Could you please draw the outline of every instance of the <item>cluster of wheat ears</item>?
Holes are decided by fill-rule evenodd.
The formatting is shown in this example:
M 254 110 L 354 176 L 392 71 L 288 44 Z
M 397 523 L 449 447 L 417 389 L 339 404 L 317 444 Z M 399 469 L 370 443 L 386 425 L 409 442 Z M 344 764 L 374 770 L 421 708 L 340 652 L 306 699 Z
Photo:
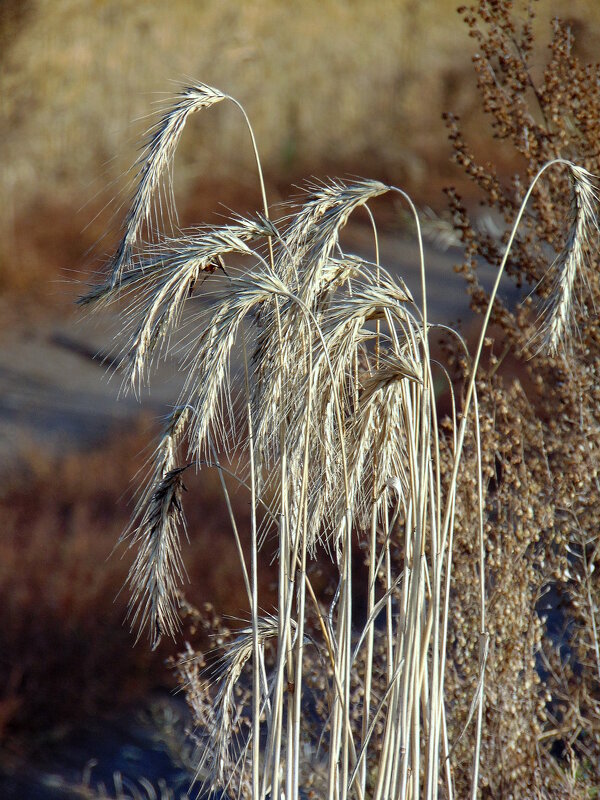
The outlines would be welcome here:
M 431 357 L 430 340 L 440 327 L 428 317 L 426 275 L 419 215 L 404 191 L 374 180 L 330 181 L 308 186 L 305 197 L 275 224 L 270 217 L 254 135 L 242 106 L 234 99 L 201 83 L 182 92 L 154 129 L 140 162 L 137 185 L 108 278 L 81 299 L 87 305 L 120 301 L 126 338 L 124 385 L 138 392 L 158 359 L 175 350 L 186 374 L 182 391 L 155 451 L 149 478 L 141 490 L 128 536 L 136 553 L 129 577 L 133 625 L 148 631 L 153 645 L 179 630 L 179 587 L 185 573 L 179 536 L 186 523 L 181 502 L 184 472 L 191 467 L 219 469 L 248 597 L 250 624 L 238 632 L 220 661 L 219 684 L 200 711 L 204 719 L 199 771 L 208 788 L 254 799 L 303 797 L 308 785 L 328 800 L 455 797 L 445 689 L 456 502 L 466 437 L 480 447 L 476 378 L 492 304 L 530 193 L 546 169 L 563 169 L 571 182 L 572 216 L 564 252 L 551 266 L 556 285 L 538 326 L 539 346 L 554 351 L 567 344 L 578 282 L 586 282 L 585 246 L 596 227 L 596 192 L 591 174 L 562 158 L 549 163 L 537 174 L 514 223 L 475 353 L 470 358 L 470 377 L 456 398 L 444 366 Z M 256 216 L 166 236 L 163 223 L 173 221 L 174 207 L 169 180 L 174 152 L 189 114 L 230 100 L 244 116 L 255 152 L 264 207 Z M 401 195 L 414 217 L 420 247 L 421 305 L 416 303 L 406 285 L 379 264 L 377 228 L 367 203 L 384 192 Z M 466 718 L 476 731 L 472 756 L 472 798 L 477 794 L 486 657 L 487 653 L 483 489 L 478 469 L 479 521 L 479 561 L 473 571 L 480 583 L 480 679 Z M 373 262 L 348 254 L 340 247 L 339 232 L 359 207 L 369 214 L 373 231 Z M 238 479 L 251 498 L 251 546 L 245 551 L 227 490 L 228 455 L 243 467 Z M 258 552 L 274 543 L 278 572 L 278 603 L 273 614 L 262 612 Z M 366 622 L 353 615 L 353 541 L 359 536 L 365 549 L 368 572 Z M 316 558 L 329 558 L 337 570 L 337 587 L 328 609 L 316 595 L 306 568 Z M 446 379 L 452 398 L 449 424 L 439 427 L 434 384 Z M 309 743 L 307 728 L 315 725 L 315 714 L 306 705 L 320 686 L 321 730 Z M 460 344 L 459 332 L 446 329 Z

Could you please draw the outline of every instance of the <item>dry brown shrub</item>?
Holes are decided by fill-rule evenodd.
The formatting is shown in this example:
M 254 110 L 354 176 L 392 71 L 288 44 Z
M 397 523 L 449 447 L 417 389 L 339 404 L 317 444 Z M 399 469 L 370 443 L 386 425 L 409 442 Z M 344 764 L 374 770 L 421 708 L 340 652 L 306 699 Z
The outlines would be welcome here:
M 600 454 L 598 301 L 597 239 L 589 244 L 590 270 L 576 278 L 570 310 L 573 334 L 561 355 L 549 355 L 540 346 L 534 311 L 563 289 L 549 278 L 549 265 L 565 244 L 564 221 L 569 218 L 571 195 L 562 175 L 550 172 L 536 192 L 508 268 L 513 280 L 528 293 L 519 307 L 496 306 L 489 368 L 480 381 L 483 449 L 487 479 L 486 549 L 487 553 L 490 649 L 487 672 L 482 774 L 485 797 L 592 797 L 600 781 L 600 665 L 597 630 L 600 604 L 600 580 L 594 568 L 599 552 L 598 462 Z M 568 156 L 598 176 L 600 169 L 600 94 L 597 83 L 598 65 L 581 63 L 575 56 L 571 27 L 556 20 L 553 25 L 549 59 L 543 75 L 534 78 L 532 12 L 508 2 L 480 3 L 462 11 L 479 50 L 474 58 L 482 106 L 502 147 L 514 150 L 523 165 L 506 184 L 489 163 L 481 164 L 474 156 L 456 118 L 447 117 L 455 160 L 477 186 L 483 204 L 510 225 L 531 179 L 548 159 Z M 455 700 L 473 693 L 478 677 L 478 644 L 472 633 L 478 599 L 471 566 L 476 534 L 471 512 L 475 489 L 462 480 L 461 523 L 457 541 L 455 599 L 457 612 L 453 617 L 453 668 L 447 686 Z M 463 266 L 475 311 L 484 311 L 488 297 L 478 281 L 477 259 L 499 265 L 508 232 L 499 240 L 475 227 L 454 189 L 448 190 L 451 207 L 466 250 Z M 512 369 L 499 380 L 502 359 L 509 355 Z M 461 729 L 462 719 L 455 719 L 454 735 Z

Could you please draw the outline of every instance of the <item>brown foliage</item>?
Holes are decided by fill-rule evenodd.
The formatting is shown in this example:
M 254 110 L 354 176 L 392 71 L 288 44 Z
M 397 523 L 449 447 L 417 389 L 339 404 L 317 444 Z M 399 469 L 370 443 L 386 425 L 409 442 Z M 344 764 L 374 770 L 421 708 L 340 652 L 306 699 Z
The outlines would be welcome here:
M 485 797 L 558 796 L 587 797 L 600 780 L 599 660 L 597 631 L 600 581 L 592 566 L 598 555 L 598 462 L 600 446 L 598 370 L 600 366 L 596 309 L 600 296 L 596 268 L 585 281 L 579 275 L 573 312 L 575 332 L 565 353 L 555 357 L 543 354 L 534 336 L 534 311 L 546 302 L 553 289 L 550 264 L 563 245 L 570 198 L 559 169 L 547 172 L 535 191 L 508 267 L 512 279 L 529 293 L 517 309 L 499 304 L 493 314 L 498 342 L 492 345 L 490 367 L 478 386 L 482 400 L 484 468 L 487 479 L 486 545 L 490 650 L 486 674 L 486 706 L 481 766 Z M 598 65 L 582 65 L 573 54 L 573 37 L 568 25 L 554 22 L 547 66 L 538 81 L 533 79 L 531 5 L 521 21 L 511 2 L 482 3 L 461 10 L 479 49 L 474 60 L 483 109 L 490 119 L 495 137 L 517 153 L 524 167 L 504 186 L 490 164 L 480 164 L 473 155 L 454 116 L 447 117 L 455 160 L 478 187 L 484 205 L 512 225 L 531 179 L 547 161 L 567 157 L 598 175 L 600 168 L 600 94 L 597 83 Z M 473 694 L 478 678 L 477 642 L 470 633 L 477 619 L 478 599 L 471 563 L 477 532 L 469 512 L 474 490 L 464 479 L 455 565 L 455 603 L 452 634 L 453 668 L 448 681 L 449 696 L 454 699 Z M 488 297 L 478 281 L 477 259 L 499 266 L 510 230 L 499 240 L 477 229 L 454 189 L 448 192 L 455 221 L 466 248 L 462 266 L 476 311 L 484 310 Z M 498 355 L 506 348 L 520 377 L 497 378 Z M 462 722 L 456 719 L 455 736 Z

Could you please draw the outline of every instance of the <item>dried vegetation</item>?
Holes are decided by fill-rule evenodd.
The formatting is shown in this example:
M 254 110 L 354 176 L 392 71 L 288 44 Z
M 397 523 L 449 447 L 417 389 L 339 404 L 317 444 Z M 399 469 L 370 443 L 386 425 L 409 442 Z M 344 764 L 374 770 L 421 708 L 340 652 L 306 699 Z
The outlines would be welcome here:
M 113 440 L 89 453 L 73 453 L 61 459 L 45 457 L 33 450 L 26 475 L 5 475 L 0 507 L 3 524 L 0 548 L 0 645 L 0 739 L 3 755 L 42 755 L 47 741 L 60 741 L 61 734 L 90 717 L 105 714 L 143 698 L 145 692 L 170 681 L 164 662 L 170 651 L 165 646 L 152 654 L 143 646 L 134 647 L 124 620 L 127 608 L 127 596 L 122 590 L 130 563 L 126 550 L 114 547 L 131 514 L 131 477 L 142 467 L 148 441 L 157 428 L 144 419 L 130 431 L 115 430 Z M 184 552 L 191 583 L 187 588 L 190 600 L 201 605 L 210 598 L 226 613 L 236 613 L 244 599 L 243 581 L 231 570 L 237 554 L 233 543 L 219 534 L 228 519 L 219 502 L 221 490 L 216 476 L 206 475 L 201 485 L 191 476 L 186 480 L 189 521 L 196 533 Z M 207 549 L 213 554 L 213 562 L 206 561 Z M 269 563 L 263 563 L 264 575 L 269 575 Z M 243 520 L 247 510 L 242 506 L 238 512 Z
M 600 581 L 594 569 L 599 555 L 598 528 L 599 389 L 597 228 L 590 242 L 580 238 L 584 271 L 570 269 L 582 197 L 576 184 L 565 185 L 564 174 L 551 169 L 536 186 L 513 247 L 506 271 L 523 291 L 523 303 L 512 309 L 498 301 L 492 311 L 495 341 L 489 341 L 489 367 L 479 380 L 483 467 L 486 480 L 486 534 L 489 653 L 486 684 L 486 709 L 482 746 L 482 782 L 485 797 L 593 797 L 600 780 L 600 666 L 597 629 L 600 605 Z M 554 21 L 546 66 L 538 79 L 532 57 L 532 12 L 520 18 L 506 1 L 461 9 L 478 49 L 474 60 L 483 107 L 497 140 L 517 153 L 523 166 L 505 185 L 489 163 L 480 164 L 471 151 L 457 119 L 447 116 L 455 160 L 478 187 L 482 201 L 507 227 L 513 223 L 531 179 L 545 163 L 557 157 L 570 158 L 596 175 L 599 171 L 600 107 L 597 64 L 581 64 L 573 54 L 574 42 L 569 25 Z M 475 620 L 478 599 L 468 565 L 474 534 L 467 493 L 456 540 L 455 595 L 459 616 L 453 619 L 455 649 L 447 689 L 456 707 L 479 678 L 475 665 L 476 644 L 467 632 Z M 477 278 L 477 259 L 500 265 L 509 232 L 497 239 L 475 227 L 455 190 L 448 190 L 450 205 L 466 254 L 461 269 L 468 283 L 474 309 L 484 312 L 488 299 Z M 504 357 L 510 356 L 519 380 L 499 377 Z M 576 222 L 567 233 L 563 221 L 570 216 Z
M 106 282 L 83 298 L 86 303 L 121 302 L 126 336 L 124 385 L 135 390 L 148 379 L 156 359 L 176 350 L 189 376 L 157 449 L 128 534 L 139 552 L 130 575 L 133 622 L 157 647 L 162 636 L 177 634 L 179 609 L 195 629 L 214 629 L 222 657 L 200 653 L 189 642 L 176 667 L 198 724 L 198 778 L 205 787 L 241 797 L 415 798 L 420 797 L 593 797 L 600 780 L 600 588 L 598 574 L 598 364 L 597 188 L 600 103 L 595 68 L 578 64 L 568 27 L 555 22 L 546 72 L 537 78 L 532 67 L 532 12 L 520 18 L 510 3 L 497 0 L 462 10 L 478 48 L 475 62 L 484 109 L 502 146 L 516 148 L 522 167 L 505 186 L 490 164 L 479 165 L 453 116 L 447 118 L 456 159 L 507 229 L 497 237 L 474 226 L 456 190 L 448 190 L 454 225 L 466 250 L 462 267 L 475 309 L 483 314 L 483 331 L 470 357 L 456 332 L 446 336 L 444 368 L 429 353 L 438 329 L 428 320 L 425 264 L 422 305 L 378 263 L 376 222 L 372 263 L 342 251 L 338 235 L 352 213 L 382 194 L 406 194 L 377 180 L 312 184 L 286 218 L 271 222 L 258 159 L 264 206 L 255 217 L 224 226 L 163 233 L 172 208 L 169 188 L 161 195 L 182 114 L 222 101 L 238 103 L 200 83 L 184 91 L 155 127 L 129 214 Z M 193 465 L 222 477 L 232 539 L 237 544 L 250 621 L 237 629 L 190 609 L 178 591 L 183 570 L 177 523 L 182 521 L 181 482 Z M 480 287 L 477 260 L 486 259 L 524 288 L 522 302 L 514 309 Z M 266 614 L 259 553 L 273 555 L 278 573 L 276 611 Z M 223 477 L 237 468 L 241 488 L 251 497 L 248 519 L 235 515 Z M 337 576 L 332 596 L 314 591 L 309 569 L 322 560 L 332 564 Z M 448 417 L 439 421 L 433 380 L 442 375 L 451 387 Z M 517 377 L 501 371 L 508 353 L 519 368 Z M 229 262 L 232 252 L 250 259 L 250 271 Z M 367 565 L 357 569 L 357 541 Z

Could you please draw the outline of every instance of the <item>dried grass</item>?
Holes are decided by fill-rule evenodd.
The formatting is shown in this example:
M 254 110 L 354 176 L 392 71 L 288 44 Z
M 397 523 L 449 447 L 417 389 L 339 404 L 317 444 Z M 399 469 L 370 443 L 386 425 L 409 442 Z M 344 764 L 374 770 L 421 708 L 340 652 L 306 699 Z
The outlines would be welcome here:
M 174 523 L 182 519 L 179 487 L 183 469 L 213 465 L 222 473 L 217 451 L 248 464 L 240 479 L 250 494 L 249 547 L 240 545 L 238 523 L 226 495 L 246 588 L 250 625 L 225 641 L 220 689 L 203 680 L 194 651 L 184 654 L 178 668 L 196 714 L 204 751 L 198 771 L 205 788 L 255 800 L 269 796 L 296 798 L 312 783 L 328 799 L 477 796 L 480 784 L 502 794 L 511 779 L 521 783 L 528 768 L 533 786 L 540 786 L 540 766 L 530 760 L 499 761 L 499 750 L 508 740 L 519 755 L 515 720 L 521 715 L 527 743 L 542 741 L 543 702 L 531 688 L 538 683 L 534 653 L 542 638 L 539 619 L 524 629 L 523 622 L 536 611 L 531 592 L 544 584 L 544 565 L 529 557 L 531 528 L 522 524 L 524 498 L 532 499 L 549 468 L 543 441 L 517 386 L 506 394 L 491 372 L 484 378 L 480 365 L 500 281 L 511 258 L 523 252 L 522 228 L 531 224 L 530 198 L 538 198 L 551 171 L 569 174 L 573 187 L 573 208 L 555 228 L 571 225 L 563 252 L 543 269 L 556 276 L 549 296 L 539 292 L 548 309 L 539 334 L 551 359 L 570 338 L 575 280 L 591 285 L 584 257 L 597 230 L 596 189 L 590 172 L 559 156 L 539 164 L 518 202 L 497 256 L 498 278 L 486 302 L 482 330 L 471 362 L 455 331 L 446 367 L 431 358 L 425 265 L 419 217 L 407 193 L 377 180 L 331 181 L 306 186 L 305 195 L 280 222 L 271 222 L 254 132 L 241 106 L 256 157 L 263 207 L 259 220 L 236 220 L 237 227 L 254 233 L 232 248 L 230 227 L 180 235 L 176 248 L 155 229 L 149 210 L 161 193 L 156 152 L 171 154 L 179 138 L 180 98 L 162 120 L 141 170 L 124 233 L 104 285 L 89 292 L 85 302 L 127 299 L 123 306 L 125 389 L 149 377 L 157 352 L 183 354 L 186 382 L 177 403 L 185 449 L 176 456 L 171 419 L 132 524 L 139 555 L 131 571 L 135 620 L 156 645 L 162 632 L 174 634 L 182 566 Z M 401 194 L 415 218 L 421 254 L 422 307 L 377 261 L 377 227 L 373 218 L 375 263 L 344 253 L 339 235 L 353 211 L 386 193 Z M 503 626 L 495 613 L 495 580 L 506 579 L 507 554 L 525 561 L 517 572 L 523 608 Z M 273 617 L 264 618 L 258 553 L 261 540 L 278 565 L 278 598 Z M 364 540 L 368 566 L 366 622 L 356 626 L 354 539 Z M 458 370 L 463 378 L 443 427 L 438 422 L 433 375 Z M 317 598 L 308 575 L 308 564 L 327 558 L 337 572 L 337 587 L 328 608 Z M 525 438 L 535 452 L 519 502 L 512 495 L 520 485 L 507 468 Z M 520 668 L 530 704 L 520 710 L 510 703 L 507 677 Z M 492 421 L 507 418 L 502 482 L 492 467 L 501 450 Z M 228 261 L 233 250 L 251 256 L 247 272 Z M 225 98 L 202 84 L 182 95 Z M 495 704 L 499 729 L 485 719 Z M 180 321 L 186 326 L 183 338 L 170 338 Z M 494 512 L 495 497 L 508 491 L 505 503 Z M 498 523 L 500 554 L 491 539 Z M 553 498 L 543 498 L 547 512 L 553 514 Z M 200 290 L 196 280 L 203 269 L 207 273 Z M 316 691 L 323 699 L 309 708 Z M 499 194 L 494 175 L 488 185 Z M 457 134 L 457 153 L 465 152 Z

